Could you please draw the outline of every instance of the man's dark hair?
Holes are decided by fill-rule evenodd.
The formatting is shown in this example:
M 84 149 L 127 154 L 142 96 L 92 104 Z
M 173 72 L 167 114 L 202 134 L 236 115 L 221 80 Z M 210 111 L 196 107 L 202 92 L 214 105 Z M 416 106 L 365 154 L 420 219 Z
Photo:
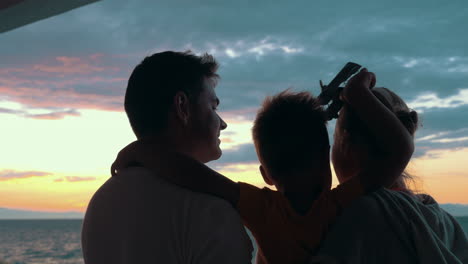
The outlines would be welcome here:
M 321 162 L 325 150 L 328 154 L 329 148 L 329 142 L 326 124 L 326 116 L 324 111 L 317 99 L 307 92 L 294 93 L 287 90 L 274 96 L 266 98 L 257 114 L 252 131 L 254 144 L 259 158 L 263 166 L 267 168 L 272 173 L 272 177 L 300 171 L 311 166 L 315 162 Z M 288 179 L 282 179 L 276 178 L 279 182 L 283 182 Z
M 125 97 L 125 110 L 135 135 L 139 138 L 160 133 L 167 127 L 168 116 L 175 94 L 180 91 L 185 92 L 190 100 L 196 100 L 202 88 L 204 79 L 207 78 L 216 80 L 218 76 L 216 72 L 218 65 L 216 61 L 211 55 L 207 54 L 200 56 L 195 55 L 189 51 L 183 52 L 165 51 L 167 52 L 156 53 L 147 57 L 139 64 L 134 69 L 129 79 Z

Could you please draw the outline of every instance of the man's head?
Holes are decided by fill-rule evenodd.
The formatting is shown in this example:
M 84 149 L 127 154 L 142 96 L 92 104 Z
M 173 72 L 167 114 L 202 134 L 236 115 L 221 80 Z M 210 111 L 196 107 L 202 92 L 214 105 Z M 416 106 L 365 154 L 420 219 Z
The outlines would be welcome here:
M 179 52 L 167 51 L 165 52 L 157 53 L 145 58 L 140 64 L 136 66 L 129 79 L 125 97 L 125 109 L 133 130 L 138 139 L 160 137 L 168 140 L 180 151 L 202 162 L 206 162 L 219 158 L 221 154 L 218 137 L 221 130 L 226 129 L 226 123 L 216 114 L 216 108 L 219 102 L 214 90 L 218 77 L 216 73 L 218 65 L 214 58 L 207 54 L 198 57 L 190 52 Z
M 329 160 L 329 143 L 325 113 L 318 101 L 307 92 L 293 93 L 287 90 L 274 96 L 266 98 L 255 119 L 253 129 L 253 139 L 261 165 L 260 169 L 265 180 L 269 184 L 273 184 L 278 187 L 285 186 L 299 187 L 300 184 L 308 185 L 315 184 L 317 188 L 327 188 L 331 183 L 331 178 Z

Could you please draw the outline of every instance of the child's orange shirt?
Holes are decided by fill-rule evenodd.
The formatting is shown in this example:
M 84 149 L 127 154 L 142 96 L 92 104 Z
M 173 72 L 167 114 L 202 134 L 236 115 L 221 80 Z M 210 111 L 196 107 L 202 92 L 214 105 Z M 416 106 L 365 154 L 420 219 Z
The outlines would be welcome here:
M 303 263 L 314 254 L 333 222 L 343 209 L 349 205 L 355 199 L 364 194 L 364 189 L 357 177 L 341 184 L 336 188 L 322 193 L 312 206 L 306 215 L 300 215 L 290 206 L 289 202 L 282 193 L 265 188 L 261 189 L 246 183 L 240 182 L 240 197 L 237 206 L 244 224 L 252 233 L 258 243 L 257 263 L 267 263 L 272 264 L 276 263 L 285 264 Z

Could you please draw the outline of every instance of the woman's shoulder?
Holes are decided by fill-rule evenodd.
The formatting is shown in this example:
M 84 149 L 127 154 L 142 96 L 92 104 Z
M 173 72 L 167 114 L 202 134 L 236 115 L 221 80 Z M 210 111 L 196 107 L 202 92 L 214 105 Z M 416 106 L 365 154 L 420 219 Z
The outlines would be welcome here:
M 419 194 L 415 194 L 416 199 L 420 200 L 419 201 L 425 205 L 438 205 L 437 201 L 430 195 L 428 194 L 423 193 Z
M 444 233 L 448 231 L 455 232 L 459 225 L 454 217 L 440 207 L 438 203 L 431 195 L 422 193 L 418 194 L 414 194 L 402 191 L 391 190 L 382 188 L 370 196 L 376 200 L 380 207 L 390 213 L 398 211 L 403 212 L 409 220 L 418 222 L 418 219 L 428 226 L 440 236 L 444 236 Z

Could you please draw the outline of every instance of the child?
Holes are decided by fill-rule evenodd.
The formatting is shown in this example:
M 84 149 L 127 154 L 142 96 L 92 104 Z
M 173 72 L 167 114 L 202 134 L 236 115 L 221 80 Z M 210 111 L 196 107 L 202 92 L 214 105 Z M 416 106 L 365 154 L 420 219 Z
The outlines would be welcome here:
M 151 151 L 151 146 L 142 142 L 134 142 L 121 152 L 113 168 L 120 169 L 137 162 L 161 175 L 167 175 L 167 180 L 195 191 L 209 193 L 230 201 L 238 211 L 245 225 L 250 229 L 258 244 L 257 263 L 303 263 L 314 254 L 334 220 L 345 207 L 358 197 L 394 180 L 401 174 L 402 170 L 386 169 L 381 167 L 377 169 L 370 167 L 360 172 L 358 176 L 353 178 L 331 190 L 331 175 L 329 161 L 329 144 L 324 111 L 315 99 L 308 92 L 294 93 L 286 91 L 266 99 L 255 120 L 253 130 L 253 138 L 258 157 L 261 164 L 260 171 L 266 183 L 275 186 L 278 191 L 273 191 L 267 188 L 260 189 L 246 183 L 236 183 L 194 160 L 176 153 L 171 157 L 161 157 Z M 375 76 L 364 69 L 351 79 L 343 92 L 342 100 L 350 106 L 367 126 L 371 127 L 372 136 L 377 139 L 394 140 L 399 143 L 394 146 L 413 152 L 412 138 L 400 122 L 370 91 L 375 83 Z M 401 162 L 401 157 L 382 156 L 377 158 L 385 158 L 385 162 L 378 163 L 393 168 L 397 162 Z M 382 143 L 382 148 L 389 145 Z

